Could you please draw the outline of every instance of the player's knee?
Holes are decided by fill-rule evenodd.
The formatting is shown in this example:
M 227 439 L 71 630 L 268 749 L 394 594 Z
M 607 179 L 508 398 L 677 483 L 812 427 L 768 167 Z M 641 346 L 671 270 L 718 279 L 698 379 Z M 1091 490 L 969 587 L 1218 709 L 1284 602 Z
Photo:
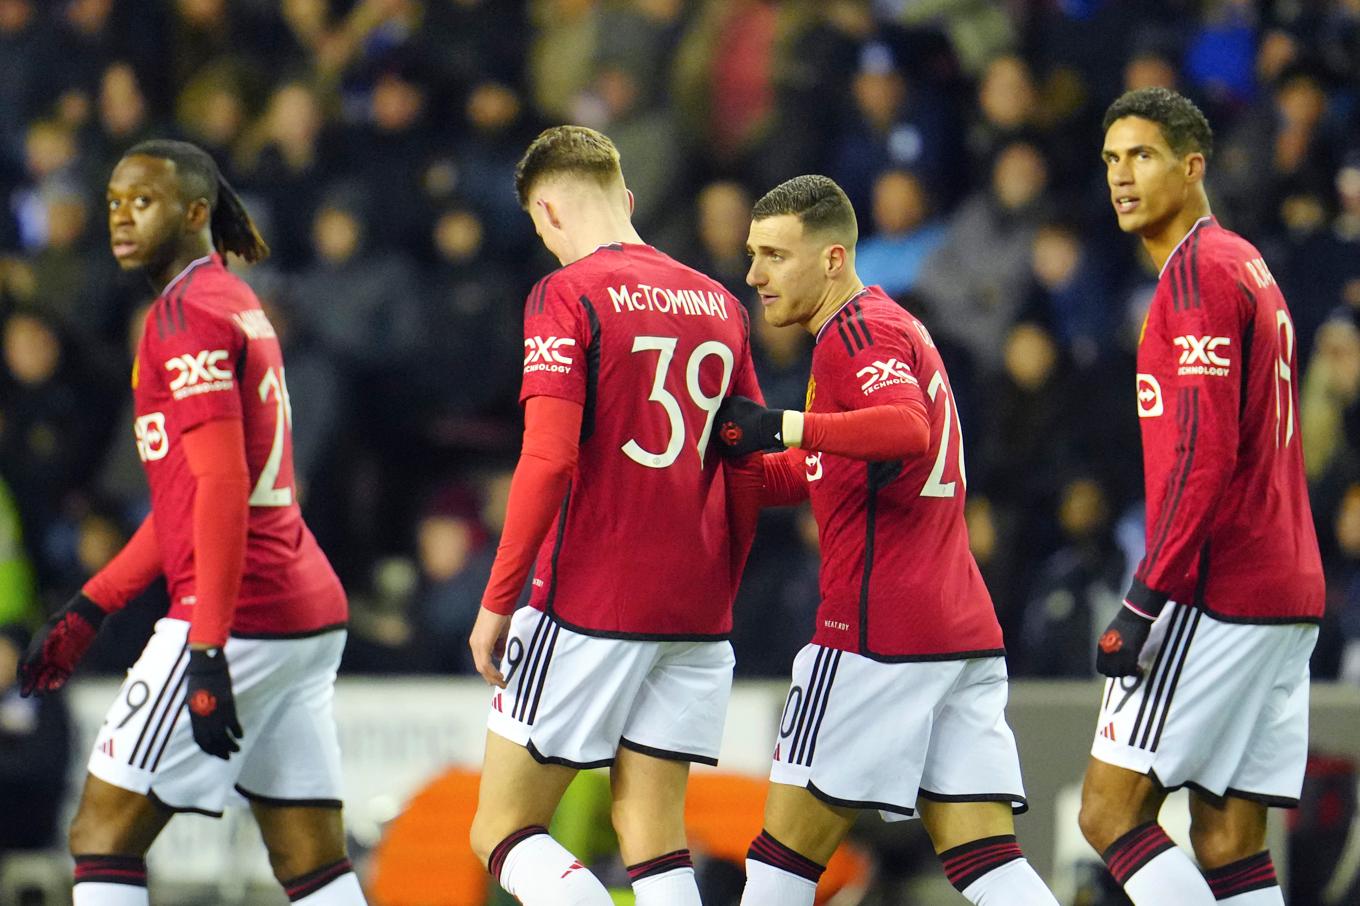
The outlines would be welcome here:
M 81 807 L 71 822 L 68 832 L 68 847 L 71 855 L 135 854 L 130 852 L 125 837 L 120 831 L 121 826 L 117 821 L 105 820 L 92 809 Z
M 1265 849 L 1264 832 L 1251 827 L 1240 827 L 1230 824 L 1216 824 L 1208 826 L 1192 821 L 1190 832 L 1191 844 L 1200 866 L 1208 870 L 1228 865 L 1253 855 Z
M 1078 818 L 1079 827 L 1086 841 L 1098 852 L 1102 853 L 1124 833 L 1133 826 L 1125 815 L 1097 791 L 1088 786 L 1084 788 Z
M 499 843 L 507 836 L 509 832 L 504 832 L 492 822 L 487 820 L 480 809 L 475 815 L 469 831 L 469 845 L 484 867 L 489 864 L 491 854 Z

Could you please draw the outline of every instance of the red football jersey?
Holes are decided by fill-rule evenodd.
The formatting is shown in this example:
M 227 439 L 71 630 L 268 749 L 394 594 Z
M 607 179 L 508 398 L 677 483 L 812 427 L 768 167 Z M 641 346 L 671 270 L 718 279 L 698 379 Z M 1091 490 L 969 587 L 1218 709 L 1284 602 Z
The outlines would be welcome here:
M 1003 654 L 1003 639 L 993 604 L 970 550 L 964 518 L 966 476 L 959 419 L 945 368 L 926 328 L 875 285 L 852 298 L 819 331 L 813 355 L 808 411 L 841 412 L 912 399 L 924 405 L 930 424 L 930 444 L 925 456 L 903 462 L 869 462 L 807 450 L 806 476 L 821 547 L 820 602 L 813 642 L 880 660 L 902 661 L 964 658 Z
M 585 407 L 578 463 L 558 517 L 542 545 L 534 571 L 531 606 L 548 611 L 567 627 L 598 636 L 714 640 L 730 633 L 732 596 L 726 492 L 718 452 L 709 448 L 717 407 L 733 393 L 761 400 L 749 347 L 749 324 L 745 308 L 716 282 L 646 245 L 611 244 L 547 276 L 531 291 L 526 304 L 522 400 L 541 395 L 576 401 Z
M 166 287 L 149 310 L 133 373 L 136 445 L 148 478 L 157 539 L 171 598 L 170 617 L 189 620 L 195 598 L 193 532 L 194 479 L 179 439 L 184 432 L 216 418 L 242 419 L 251 487 L 245 567 L 232 625 L 233 635 L 261 637 L 302 634 L 343 624 L 347 617 L 347 600 L 337 577 L 301 517 L 294 486 L 290 403 L 279 342 L 254 293 L 214 255 L 194 261 Z
M 1287 622 L 1319 620 L 1324 609 L 1324 585 L 1319 550 L 1308 499 L 1299 431 L 1297 342 L 1288 306 L 1258 250 L 1208 216 L 1199 220 L 1166 261 L 1146 322 L 1137 357 L 1137 404 L 1143 444 L 1146 504 L 1146 551 L 1128 598 L 1134 606 L 1172 599 L 1234 622 Z

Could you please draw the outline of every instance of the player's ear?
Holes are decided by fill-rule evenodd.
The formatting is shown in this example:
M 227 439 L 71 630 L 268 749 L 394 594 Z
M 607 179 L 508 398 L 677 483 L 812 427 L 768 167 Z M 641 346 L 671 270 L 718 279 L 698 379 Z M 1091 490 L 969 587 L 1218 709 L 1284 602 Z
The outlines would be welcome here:
M 1206 172 L 1206 161 L 1204 155 L 1199 152 L 1192 152 L 1186 156 L 1184 164 L 1187 181 L 1198 182 L 1203 180 Z
M 560 230 L 562 226 L 559 216 L 554 204 L 550 201 L 543 198 L 539 198 L 536 203 L 542 212 L 545 219 L 553 228 Z
M 211 209 L 207 200 L 203 198 L 198 198 L 189 203 L 186 210 L 186 223 L 189 232 L 197 232 L 204 228 L 211 221 Z
M 838 243 L 834 243 L 827 247 L 825 254 L 825 267 L 827 277 L 833 279 L 838 278 L 843 273 L 847 260 L 847 251 L 844 245 Z

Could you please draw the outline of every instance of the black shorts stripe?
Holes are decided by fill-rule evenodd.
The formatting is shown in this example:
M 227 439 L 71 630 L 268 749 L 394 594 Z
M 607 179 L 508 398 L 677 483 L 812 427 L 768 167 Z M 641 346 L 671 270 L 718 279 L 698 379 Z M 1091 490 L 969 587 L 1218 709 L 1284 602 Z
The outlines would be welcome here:
M 154 750 L 157 762 L 169 740 L 171 731 L 178 718 L 178 712 L 183 709 L 187 699 L 187 669 L 174 688 L 152 734 L 138 766 L 142 769 L 147 769 Z M 173 713 L 175 717 L 167 727 L 165 722 Z M 161 735 L 163 726 L 166 734 Z
M 560 626 L 554 623 L 547 641 L 541 667 L 534 692 L 533 699 L 526 723 L 531 725 L 535 722 L 537 713 L 545 685 L 552 657 L 555 650 L 556 642 L 560 633 Z
M 535 628 L 528 647 L 525 653 L 520 675 L 520 679 L 516 691 L 516 699 L 512 711 L 512 717 L 523 722 L 528 707 L 528 702 L 534 688 L 534 675 L 538 668 L 544 643 L 551 630 L 551 622 L 546 614 L 540 614 L 539 621 Z
M 813 763 L 819 732 L 827 711 L 831 692 L 842 655 L 842 651 L 836 650 L 833 654 L 830 666 L 815 723 L 810 730 L 808 748 L 805 764 L 809 767 Z
M 1171 679 L 1166 701 L 1154 735 L 1151 744 L 1150 751 L 1156 752 L 1171 709 L 1175 693 L 1178 687 L 1180 678 L 1202 616 L 1202 612 L 1193 609 L 1185 642 L 1176 666 L 1174 674 Z
M 185 695 L 181 697 L 179 691 L 175 693 L 174 699 L 179 700 L 181 704 L 173 708 L 173 716 L 165 735 L 150 766 L 150 771 L 155 772 L 167 748 L 176 726 L 181 716 L 188 708 L 183 706 L 187 699 L 187 676 L 185 681 L 186 689 Z
M 795 756 L 811 708 L 824 663 L 830 650 L 819 646 L 802 698 L 794 731 L 789 744 L 789 759 L 792 764 L 796 762 Z
M 832 664 L 835 652 L 829 649 L 821 649 L 818 655 L 825 654 L 824 658 L 819 657 L 819 668 L 813 675 L 809 685 L 807 706 L 805 710 L 806 722 L 801 724 L 792 742 L 792 749 L 789 762 L 797 764 L 810 764 L 805 759 L 810 736 L 822 710 Z
M 176 660 L 172 665 L 158 691 L 133 749 L 129 755 L 128 764 L 133 764 L 144 741 L 147 733 L 160 706 L 167 693 L 173 688 L 177 688 L 180 679 L 177 675 L 180 671 L 181 665 L 187 666 L 186 662 L 188 648 L 186 643 L 182 648 Z
M 1173 625 L 1169 627 L 1164 644 L 1170 648 L 1170 652 L 1164 664 L 1160 675 L 1156 677 L 1150 707 L 1140 736 L 1136 727 L 1128 742 L 1138 748 L 1149 749 L 1155 724 L 1164 723 L 1165 712 L 1174 693 L 1174 684 L 1178 681 L 1189 646 L 1191 625 L 1193 613 L 1189 608 L 1178 608 Z M 1151 686 L 1155 681 L 1149 680 Z
M 1171 654 L 1171 637 L 1174 631 L 1177 620 L 1181 619 L 1183 615 L 1180 610 L 1173 610 L 1166 636 L 1151 668 L 1139 680 L 1142 686 L 1138 711 L 1131 732 L 1130 741 L 1137 736 L 1147 713 L 1150 702 L 1150 693 L 1156 679 L 1161 673 L 1165 663 Z

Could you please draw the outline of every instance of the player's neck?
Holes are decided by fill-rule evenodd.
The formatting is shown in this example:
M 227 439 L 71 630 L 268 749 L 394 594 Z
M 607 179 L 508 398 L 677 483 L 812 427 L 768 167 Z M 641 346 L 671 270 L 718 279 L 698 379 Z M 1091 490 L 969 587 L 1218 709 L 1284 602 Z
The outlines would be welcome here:
M 855 272 L 851 271 L 847 276 L 842 279 L 829 284 L 814 316 L 805 323 L 805 327 L 812 336 L 816 337 L 825 323 L 831 318 L 853 297 L 864 290 L 864 285 Z
M 571 231 L 570 244 L 567 250 L 568 258 L 561 261 L 564 267 L 591 254 L 602 247 L 619 243 L 642 244 L 643 242 L 630 220 L 603 214 L 583 220 Z
M 164 292 L 165 288 L 194 261 L 212 254 L 213 248 L 210 240 L 202 240 L 195 236 L 192 241 L 187 241 L 182 245 L 173 259 L 157 272 L 149 275 L 154 288 L 158 295 Z
M 1143 237 L 1144 245 L 1155 264 L 1159 272 L 1165 267 L 1166 262 L 1178 246 L 1201 219 L 1212 215 L 1207 198 L 1201 191 L 1183 208 L 1159 230 Z

